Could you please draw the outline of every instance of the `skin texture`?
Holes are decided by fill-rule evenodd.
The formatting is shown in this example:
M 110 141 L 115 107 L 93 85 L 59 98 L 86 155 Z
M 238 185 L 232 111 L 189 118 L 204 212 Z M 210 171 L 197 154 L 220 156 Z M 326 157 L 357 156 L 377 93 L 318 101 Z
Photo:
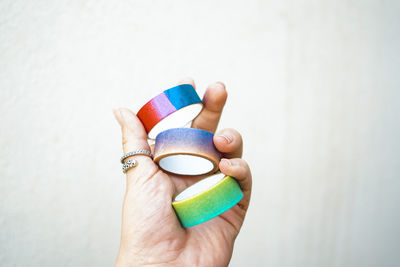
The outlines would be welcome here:
M 203 176 L 191 177 L 169 175 L 160 170 L 150 157 L 139 155 L 132 156 L 137 160 L 138 165 L 127 172 L 127 188 L 124 199 L 122 215 L 122 228 L 120 248 L 115 266 L 209 266 L 216 267 L 228 265 L 232 255 L 234 242 L 242 225 L 249 205 L 252 181 L 250 169 L 245 161 L 241 159 L 242 153 L 242 139 L 240 134 L 232 129 L 225 129 L 216 133 L 214 137 L 214 143 L 217 149 L 222 152 L 224 157 L 220 162 L 219 167 L 222 172 L 237 179 L 244 194 L 242 200 L 234 207 L 215 218 L 199 225 L 188 228 L 182 228 L 171 205 L 173 197 L 190 185 L 205 177 Z M 203 99 L 204 106 L 202 111 L 192 123 L 192 127 L 215 132 L 227 98 L 227 92 L 223 83 L 218 82 L 208 87 Z M 140 121 L 133 112 L 125 108 L 114 110 L 114 114 L 121 127 L 123 148 L 124 153 L 139 149 L 145 149 L 150 150 L 147 140 L 147 135 Z M 191 78 L 182 79 L 178 84 L 190 83 L 195 86 Z

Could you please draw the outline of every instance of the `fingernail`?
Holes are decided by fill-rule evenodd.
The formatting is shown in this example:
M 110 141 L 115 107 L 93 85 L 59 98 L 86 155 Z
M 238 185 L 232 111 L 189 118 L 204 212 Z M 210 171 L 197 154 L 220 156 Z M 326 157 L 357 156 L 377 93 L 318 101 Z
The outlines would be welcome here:
M 231 166 L 232 165 L 230 161 L 227 159 L 223 158 L 222 160 L 221 158 L 221 163 L 227 165 L 227 166 Z
M 124 108 L 121 108 L 120 110 L 119 108 L 121 120 L 124 124 L 127 124 L 131 122 L 132 120 L 132 115 L 130 111 Z
M 113 109 L 114 116 L 119 124 L 121 125 L 121 120 L 122 120 L 121 116 L 120 109 Z
M 215 86 L 218 88 L 223 89 L 225 88 L 225 85 L 221 82 L 216 82 Z
M 225 141 L 222 142 L 226 142 L 224 143 L 229 144 L 233 142 L 233 136 L 229 134 L 222 134 L 220 135 L 219 135 L 216 137 L 220 139 Z

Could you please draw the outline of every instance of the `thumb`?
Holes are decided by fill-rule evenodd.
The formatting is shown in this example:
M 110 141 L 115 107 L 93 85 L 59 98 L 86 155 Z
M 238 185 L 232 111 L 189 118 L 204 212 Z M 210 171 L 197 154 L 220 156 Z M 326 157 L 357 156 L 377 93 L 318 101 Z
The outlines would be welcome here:
M 124 154 L 132 151 L 139 150 L 146 150 L 150 151 L 150 148 L 147 142 L 147 134 L 141 122 L 133 112 L 126 108 L 120 108 L 113 111 L 114 115 L 121 127 L 122 135 L 122 142 L 123 150 Z M 156 165 L 153 161 L 151 157 L 144 155 L 135 155 L 129 158 L 133 158 L 137 161 L 137 165 L 131 168 L 126 172 L 127 176 L 127 187 L 134 182 L 138 180 L 142 180 L 147 179 L 153 175 L 154 173 L 158 171 L 158 167 Z

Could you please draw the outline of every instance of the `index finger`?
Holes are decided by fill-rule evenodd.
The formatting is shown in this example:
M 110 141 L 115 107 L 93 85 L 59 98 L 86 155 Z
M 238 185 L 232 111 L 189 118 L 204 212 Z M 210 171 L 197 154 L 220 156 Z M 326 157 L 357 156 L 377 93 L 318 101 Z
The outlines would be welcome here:
M 142 150 L 149 150 L 150 148 L 147 142 L 147 134 L 142 124 L 135 114 L 127 108 L 121 108 L 113 111 L 117 120 L 121 127 L 122 135 L 123 152 L 127 153 L 131 151 Z M 138 160 L 138 166 L 131 169 L 126 173 L 127 177 L 127 188 L 129 188 L 133 181 L 140 179 L 146 179 L 158 170 L 151 157 L 144 155 L 140 155 L 131 156 Z

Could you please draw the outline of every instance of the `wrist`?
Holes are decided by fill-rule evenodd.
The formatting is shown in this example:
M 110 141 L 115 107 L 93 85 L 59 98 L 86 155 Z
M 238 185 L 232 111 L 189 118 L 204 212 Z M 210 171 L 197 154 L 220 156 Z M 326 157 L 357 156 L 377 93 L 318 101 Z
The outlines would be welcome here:
M 147 263 L 143 262 L 143 258 L 141 261 L 139 258 L 129 255 L 129 256 L 124 253 L 120 251 L 118 254 L 114 267 L 138 267 L 142 266 L 151 267 L 162 267 L 175 266 L 167 263 Z

